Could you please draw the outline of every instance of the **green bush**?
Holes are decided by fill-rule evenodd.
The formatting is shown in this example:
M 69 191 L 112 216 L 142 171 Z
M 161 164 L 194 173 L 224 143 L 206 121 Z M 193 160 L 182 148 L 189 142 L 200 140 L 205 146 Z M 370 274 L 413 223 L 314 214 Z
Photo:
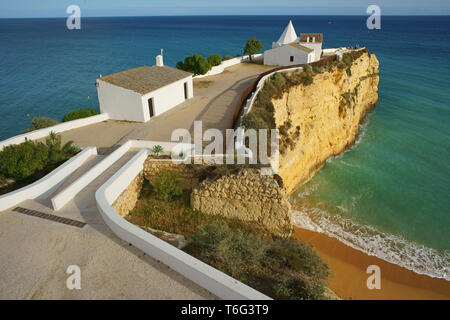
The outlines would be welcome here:
M 229 60 L 234 58 L 233 57 L 229 55 L 227 55 L 223 58 L 223 61 Z
M 27 130 L 26 128 L 25 132 L 30 132 L 36 130 L 45 128 L 53 126 L 59 123 L 58 121 L 50 118 L 44 117 L 36 117 L 32 119 L 32 121 L 31 125 Z
M 323 70 L 321 68 L 317 67 L 313 67 L 313 72 L 317 74 L 319 74 L 323 73 Z
M 185 58 L 184 62 L 178 62 L 176 66 L 179 69 L 189 72 L 193 73 L 195 75 L 202 75 L 207 73 L 211 68 L 211 66 L 209 62 L 200 55 L 196 54 L 197 55 L 190 56 Z
M 163 152 L 163 147 L 159 145 L 155 145 L 152 149 L 152 152 L 156 154 L 157 155 L 159 155 L 159 153 Z
M 160 199 L 169 202 L 174 200 L 182 194 L 182 189 L 179 185 L 179 181 L 178 176 L 175 172 L 168 170 L 162 170 L 155 178 L 153 185 L 154 190 Z
M 62 122 L 65 122 L 83 118 L 85 118 L 96 115 L 99 113 L 94 109 L 84 108 L 86 109 L 81 109 L 73 111 L 63 116 Z
M 304 72 L 307 72 L 308 73 L 312 71 L 312 67 L 309 65 L 305 65 L 303 68 Z
M 29 177 L 38 171 L 42 170 L 48 165 L 58 165 L 80 151 L 80 148 L 73 146 L 73 142 L 71 140 L 61 148 L 61 137 L 53 133 L 51 133 L 46 139 L 46 143 L 38 142 L 34 142 L 27 140 L 23 143 L 15 145 L 11 145 L 4 148 L 0 153 L 0 175 L 4 175 L 12 178 L 16 180 L 22 180 Z
M 242 122 L 243 127 L 247 130 L 248 129 L 256 129 L 254 130 L 263 129 L 269 129 L 269 127 L 265 121 L 258 115 L 253 113 L 249 113 L 243 117 Z
M 216 221 L 204 225 L 194 234 L 188 238 L 188 245 L 187 250 L 195 256 L 243 282 L 275 299 L 324 299 L 325 282 L 328 277 L 328 267 L 313 250 L 311 246 L 292 238 L 267 238 L 263 239 L 252 233 L 245 233 L 239 229 L 231 229 L 225 221 Z
M 277 72 L 273 74 L 271 78 L 272 83 L 274 84 L 277 89 L 282 90 L 284 89 L 286 82 L 286 80 L 284 76 Z
M 210 65 L 213 66 L 217 66 L 221 64 L 222 60 L 221 55 L 219 54 L 214 54 L 216 55 L 211 55 L 207 60 Z
M 28 140 L 23 143 L 16 145 L 11 145 L 4 148 L 0 153 L 0 167 L 1 171 L 4 175 L 9 176 L 17 180 L 22 180 L 35 173 L 36 171 L 41 170 L 48 164 L 48 148 L 42 143 L 35 143 Z
M 61 136 L 57 135 L 52 131 L 46 139 L 46 145 L 48 149 L 48 160 L 52 163 L 56 164 L 60 162 L 64 161 L 80 151 L 79 147 L 73 145 L 73 141 L 68 141 L 65 145 L 61 147 Z

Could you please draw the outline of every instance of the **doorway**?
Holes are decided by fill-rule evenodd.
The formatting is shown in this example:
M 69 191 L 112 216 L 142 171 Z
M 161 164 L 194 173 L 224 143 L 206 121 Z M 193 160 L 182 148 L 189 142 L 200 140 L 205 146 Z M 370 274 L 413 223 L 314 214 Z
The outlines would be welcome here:
M 154 102 L 153 100 L 155 99 L 151 98 L 148 100 L 148 104 L 150 117 L 151 119 L 154 115 Z
M 188 82 L 184 83 L 184 90 L 185 100 L 189 99 L 188 98 L 188 83 L 186 83 Z

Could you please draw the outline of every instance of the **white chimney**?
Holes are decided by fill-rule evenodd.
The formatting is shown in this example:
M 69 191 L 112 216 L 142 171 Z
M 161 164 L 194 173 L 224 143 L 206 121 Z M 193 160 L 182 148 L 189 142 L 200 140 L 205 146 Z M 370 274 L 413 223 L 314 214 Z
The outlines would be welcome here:
M 165 66 L 164 65 L 163 61 L 163 57 L 162 55 L 158 55 L 157 57 L 156 55 L 156 66 L 161 67 Z

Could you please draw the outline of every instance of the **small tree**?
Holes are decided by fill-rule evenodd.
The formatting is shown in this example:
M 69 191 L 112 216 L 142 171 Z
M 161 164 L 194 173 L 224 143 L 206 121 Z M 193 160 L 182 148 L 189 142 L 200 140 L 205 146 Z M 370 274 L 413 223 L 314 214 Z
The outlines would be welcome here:
M 176 66 L 177 66 L 177 68 L 182 70 L 194 73 L 194 75 L 202 75 L 207 73 L 211 68 L 211 66 L 209 62 L 200 55 L 195 54 L 197 55 L 190 56 L 185 58 L 184 62 L 178 62 Z
M 159 145 L 156 145 L 152 148 L 152 152 L 159 156 L 159 153 L 163 152 L 163 147 Z
M 244 49 L 244 54 L 248 54 L 251 62 L 252 61 L 253 63 L 252 55 L 256 54 L 262 50 L 263 48 L 263 46 L 260 40 L 258 40 L 255 38 L 251 38 L 247 40 L 246 45 Z
M 220 54 L 216 54 L 214 55 L 210 55 L 212 56 L 208 57 L 208 63 L 212 66 L 217 66 L 221 64 L 222 62 L 222 58 Z

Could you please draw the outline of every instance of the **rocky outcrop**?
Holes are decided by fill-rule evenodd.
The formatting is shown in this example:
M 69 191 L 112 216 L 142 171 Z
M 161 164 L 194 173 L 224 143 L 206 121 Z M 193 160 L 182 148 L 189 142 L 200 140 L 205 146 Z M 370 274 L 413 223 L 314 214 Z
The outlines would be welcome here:
M 248 169 L 242 169 L 237 173 L 225 175 L 213 181 L 207 179 L 194 188 L 191 195 L 191 207 L 196 210 L 208 214 L 221 216 L 227 218 L 234 218 L 244 221 L 253 221 L 258 222 L 265 226 L 269 231 L 276 235 L 284 237 L 289 236 L 292 231 L 292 218 L 291 207 L 284 189 L 278 182 L 274 176 L 261 175 L 258 169 Z
M 328 158 L 340 154 L 355 142 L 359 132 L 359 125 L 368 111 L 377 104 L 378 96 L 377 92 L 379 80 L 378 73 L 378 60 L 374 54 L 365 53 L 354 61 L 349 70 L 334 67 L 332 71 L 314 75 L 314 83 L 307 85 L 297 85 L 284 92 L 281 98 L 272 100 L 274 107 L 274 118 L 277 128 L 283 127 L 288 129 L 285 133 L 284 141 L 289 143 L 281 144 L 280 167 L 279 174 L 283 179 L 284 184 L 288 193 L 292 191 L 296 186 L 309 180 L 323 165 Z

